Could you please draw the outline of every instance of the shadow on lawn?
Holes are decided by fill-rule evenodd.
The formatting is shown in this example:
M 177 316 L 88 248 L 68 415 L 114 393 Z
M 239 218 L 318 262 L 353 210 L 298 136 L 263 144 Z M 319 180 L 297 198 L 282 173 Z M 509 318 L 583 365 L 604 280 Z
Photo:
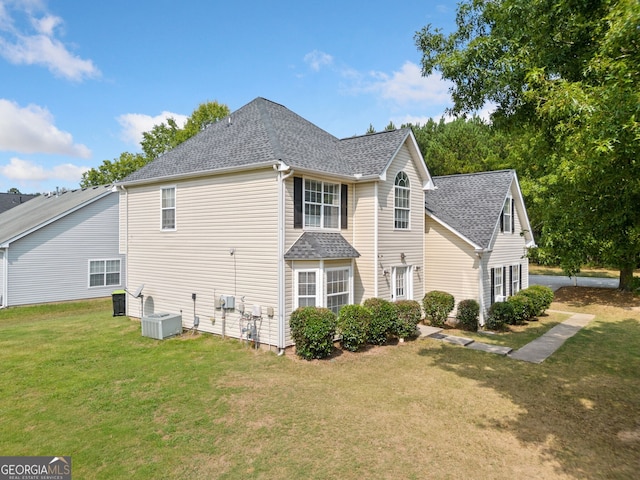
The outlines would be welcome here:
M 506 396 L 525 412 L 513 419 L 480 418 L 478 423 L 486 428 L 512 432 L 522 443 L 535 445 L 551 460 L 557 461 L 561 466 L 562 473 L 581 478 L 635 478 L 640 468 L 640 383 L 637 376 L 640 371 L 640 321 L 630 318 L 611 323 L 595 322 L 572 338 L 556 353 L 542 364 L 532 364 L 451 346 L 433 349 L 423 348 L 418 354 L 432 358 L 438 367 L 476 381 Z

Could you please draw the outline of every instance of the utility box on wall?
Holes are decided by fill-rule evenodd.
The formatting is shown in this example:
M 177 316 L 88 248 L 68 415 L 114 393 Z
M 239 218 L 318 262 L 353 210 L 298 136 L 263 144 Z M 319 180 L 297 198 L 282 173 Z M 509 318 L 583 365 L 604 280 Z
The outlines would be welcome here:
M 180 314 L 162 313 L 155 313 L 142 318 L 141 322 L 142 330 L 142 336 L 161 340 L 165 338 L 180 334 L 182 333 L 182 318 Z

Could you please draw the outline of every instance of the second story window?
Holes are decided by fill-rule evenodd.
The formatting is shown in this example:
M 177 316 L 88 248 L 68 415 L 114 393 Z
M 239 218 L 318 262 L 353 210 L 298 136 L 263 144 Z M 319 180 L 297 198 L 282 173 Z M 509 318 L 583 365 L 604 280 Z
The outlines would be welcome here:
M 161 188 L 161 230 L 175 230 L 176 226 L 176 188 L 174 187 Z
M 304 185 L 304 222 L 305 227 L 332 228 L 339 228 L 340 216 L 340 185 L 313 180 L 305 180 Z
M 505 200 L 503 208 L 501 219 L 501 232 L 510 233 L 514 233 L 515 222 L 514 221 L 514 202 L 513 198 L 509 197 Z
M 394 193 L 395 199 L 394 222 L 394 229 L 409 229 L 410 223 L 410 188 L 409 179 L 405 172 L 400 171 L 397 175 L 395 179 Z

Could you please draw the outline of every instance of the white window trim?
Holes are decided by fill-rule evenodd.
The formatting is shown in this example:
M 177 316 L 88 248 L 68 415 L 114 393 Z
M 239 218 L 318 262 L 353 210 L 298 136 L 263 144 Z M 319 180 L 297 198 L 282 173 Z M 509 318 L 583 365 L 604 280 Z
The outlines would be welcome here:
M 411 231 L 411 183 L 409 177 L 407 173 L 403 171 L 399 171 L 396 175 L 394 179 L 393 198 L 394 205 L 393 224 L 394 230 L 401 231 Z M 400 207 L 396 207 L 396 202 L 398 190 L 406 191 L 408 194 L 408 208 Z M 397 217 L 397 213 L 399 210 L 408 212 L 407 227 L 398 227 L 396 224 Z M 398 177 L 402 173 L 406 178 L 408 186 L 400 186 L 396 184 Z
M 493 281 L 494 289 L 493 287 L 492 295 L 494 299 L 494 302 L 500 302 L 505 301 L 506 298 L 504 281 L 504 266 L 495 266 L 497 267 L 492 267 L 494 276 Z M 501 294 L 496 294 L 497 287 L 500 286 Z M 499 282 L 496 282 L 497 278 L 499 278 Z
M 502 223 L 502 233 L 508 234 L 512 234 L 512 226 L 515 226 L 514 212 L 512 210 L 513 201 L 512 203 L 513 196 L 508 195 L 503 206 Z M 506 212 L 507 206 L 509 210 L 508 215 Z
M 174 185 L 168 185 L 160 188 L 160 230 L 163 232 L 171 232 L 177 230 L 177 187 Z M 169 190 L 174 189 L 174 206 L 169 208 L 165 209 L 162 205 L 163 190 Z M 173 228 L 163 228 L 163 212 L 171 208 L 174 210 L 174 224 Z
M 520 282 L 521 268 L 520 264 L 512 264 L 511 267 L 511 279 L 510 277 L 512 295 L 515 295 L 520 289 Z M 517 272 L 517 276 L 513 277 L 515 272 Z
M 353 304 L 353 271 L 350 265 L 349 266 L 345 266 L 325 268 L 323 274 L 323 284 L 322 288 L 323 292 L 323 307 L 327 307 L 328 303 L 327 284 L 327 273 L 333 271 L 347 271 L 347 291 L 348 297 L 346 305 Z
M 88 273 L 87 282 L 88 288 L 93 289 L 109 287 L 116 287 L 122 285 L 122 259 L 118 258 L 107 258 L 105 259 L 99 258 L 95 259 L 88 259 Z M 104 265 L 104 272 L 102 273 L 104 282 L 104 284 L 91 286 L 91 264 L 94 262 L 102 262 Z M 107 274 L 116 272 L 107 272 L 106 266 L 109 261 L 118 261 L 118 268 L 119 282 L 112 284 L 107 284 Z
M 399 299 L 404 300 L 413 300 L 413 272 L 414 270 L 413 265 L 404 265 L 400 265 L 392 266 L 391 283 L 391 300 L 394 301 L 398 300 L 396 293 L 397 281 L 397 272 L 399 268 L 405 268 L 405 295 Z
M 298 293 L 299 281 L 299 273 L 316 273 L 316 289 L 315 298 L 316 306 L 321 306 L 322 283 L 321 268 L 294 268 L 293 271 L 294 282 L 293 289 L 294 302 L 293 303 L 294 310 L 300 307 L 299 302 L 300 297 Z
M 327 308 L 327 294 L 326 292 L 327 272 L 333 271 L 348 270 L 348 300 L 347 304 L 352 304 L 354 296 L 354 288 L 353 269 L 352 265 L 339 266 L 326 268 L 321 265 L 316 268 L 304 267 L 296 268 L 294 265 L 292 269 L 293 275 L 293 310 L 300 308 L 298 291 L 299 283 L 299 273 L 308 272 L 312 272 L 316 273 L 316 293 L 315 298 L 317 307 Z
M 315 178 L 303 177 L 302 184 L 302 202 L 303 228 L 306 230 L 319 230 L 340 231 L 341 227 L 341 217 L 342 213 L 341 209 L 342 203 L 342 191 L 341 184 L 323 180 L 319 180 Z M 324 199 L 323 197 L 321 203 L 311 203 L 314 205 L 320 205 L 320 226 L 311 225 L 307 225 L 307 211 L 306 207 L 309 202 L 307 202 L 307 182 L 316 182 L 320 183 L 322 191 L 320 196 L 324 197 L 324 193 L 325 185 L 331 185 L 337 188 L 337 205 L 330 205 L 337 208 L 337 223 L 335 227 L 329 227 L 325 226 L 325 216 L 324 211 L 325 205 L 330 206 L 324 203 Z

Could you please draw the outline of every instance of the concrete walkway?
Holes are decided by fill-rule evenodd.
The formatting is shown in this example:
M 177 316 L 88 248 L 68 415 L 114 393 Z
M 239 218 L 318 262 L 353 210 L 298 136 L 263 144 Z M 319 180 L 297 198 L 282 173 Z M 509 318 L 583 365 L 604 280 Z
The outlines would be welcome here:
M 418 325 L 420 332 L 419 338 L 429 338 L 441 340 L 450 343 L 463 346 L 470 349 L 483 351 L 500 355 L 523 361 L 540 364 L 560 347 L 565 341 L 576 333 L 593 319 L 594 315 L 569 312 L 559 312 L 572 315 L 572 316 L 560 324 L 554 327 L 538 338 L 516 351 L 512 351 L 511 347 L 506 347 L 478 342 L 468 338 L 443 334 L 443 329 L 424 325 Z

